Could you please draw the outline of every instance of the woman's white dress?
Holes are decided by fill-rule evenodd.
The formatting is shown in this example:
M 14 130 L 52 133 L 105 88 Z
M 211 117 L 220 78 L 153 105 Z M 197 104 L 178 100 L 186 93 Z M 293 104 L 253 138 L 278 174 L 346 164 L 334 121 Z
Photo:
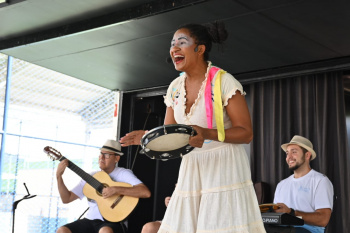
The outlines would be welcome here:
M 249 161 L 243 145 L 206 140 L 202 148 L 196 148 L 182 158 L 177 185 L 172 195 L 160 228 L 159 233 L 212 233 L 216 232 L 225 233 L 256 233 L 265 232 L 256 196 L 251 179 L 251 175 Z M 186 92 L 184 87 L 186 75 L 182 74 L 170 84 L 165 100 L 166 105 L 173 108 L 176 122 L 179 124 L 196 125 L 207 128 L 207 122 L 204 97 L 204 92 L 206 80 L 204 80 L 198 96 L 189 113 L 185 113 Z M 227 106 L 229 98 L 236 94 L 245 94 L 241 85 L 232 75 L 225 73 L 222 77 L 221 87 L 223 106 Z M 231 122 L 223 107 L 225 128 L 231 128 Z M 216 128 L 215 119 L 215 114 L 213 114 L 213 128 Z M 214 78 L 212 84 L 216 83 Z

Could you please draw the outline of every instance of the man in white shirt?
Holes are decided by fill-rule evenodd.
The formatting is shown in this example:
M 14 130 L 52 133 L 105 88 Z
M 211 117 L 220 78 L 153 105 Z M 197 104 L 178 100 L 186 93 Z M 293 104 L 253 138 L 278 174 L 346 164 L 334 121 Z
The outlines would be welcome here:
M 148 188 L 135 176 L 131 170 L 120 167 L 118 167 L 118 162 L 122 154 L 120 143 L 114 140 L 107 140 L 100 150 L 99 161 L 99 166 L 101 170 L 108 174 L 113 181 L 127 183 L 131 185 L 131 187 L 112 186 L 103 188 L 100 194 L 103 198 L 108 198 L 114 195 L 135 197 L 140 198 L 149 198 L 151 194 Z M 124 228 L 123 223 L 114 222 L 110 222 L 104 219 L 99 210 L 98 205 L 94 200 L 88 200 L 89 208 L 86 217 L 65 225 L 58 228 L 57 233 L 116 233 L 123 232 Z M 69 164 L 69 162 L 66 158 L 59 163 L 56 173 L 59 193 L 63 203 L 69 203 L 77 199 L 81 199 L 85 197 L 83 191 L 86 181 L 82 180 L 72 190 L 68 190 L 63 181 L 62 176 L 66 168 Z M 99 171 L 96 171 L 89 174 L 93 175 Z
M 311 142 L 306 138 L 301 136 L 295 135 L 290 142 L 282 145 L 281 147 L 286 153 L 286 161 L 289 167 L 294 173 L 294 174 L 283 180 L 277 185 L 275 193 L 274 202 L 280 207 L 274 212 L 287 213 L 295 216 L 299 216 L 304 220 L 305 224 L 302 226 L 296 226 L 296 232 L 308 232 L 323 233 L 330 219 L 333 206 L 333 186 L 330 180 L 324 175 L 314 170 L 310 166 L 310 161 L 315 159 L 316 155 Z

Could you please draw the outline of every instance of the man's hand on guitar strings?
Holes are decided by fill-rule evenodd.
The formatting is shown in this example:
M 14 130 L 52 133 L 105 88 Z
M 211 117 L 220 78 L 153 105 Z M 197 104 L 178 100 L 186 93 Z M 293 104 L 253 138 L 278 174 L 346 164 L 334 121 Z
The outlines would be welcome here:
M 105 187 L 104 189 L 103 187 L 102 194 L 103 198 L 107 198 L 112 196 L 116 194 L 116 188 L 114 187 Z

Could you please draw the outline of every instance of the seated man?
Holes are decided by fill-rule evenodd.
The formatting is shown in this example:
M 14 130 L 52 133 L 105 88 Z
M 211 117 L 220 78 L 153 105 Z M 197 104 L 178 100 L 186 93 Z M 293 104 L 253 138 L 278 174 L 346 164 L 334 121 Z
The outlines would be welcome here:
M 155 221 L 146 223 L 143 227 L 141 233 L 157 233 L 160 227 L 161 223 L 160 219 L 159 221 Z M 167 207 L 169 203 L 171 196 L 170 198 L 169 196 L 165 198 L 165 206 Z
M 295 135 L 290 142 L 282 145 L 282 149 L 286 152 L 286 161 L 290 169 L 295 173 L 277 184 L 274 201 L 279 207 L 275 212 L 286 213 L 296 216 L 301 216 L 305 223 L 303 226 L 296 226 L 296 232 L 324 232 L 325 228 L 329 222 L 333 206 L 333 186 L 329 179 L 324 175 L 314 170 L 310 166 L 310 161 L 315 159 L 316 155 L 311 142 L 307 139 L 301 136 Z
M 100 150 L 99 160 L 99 166 L 102 171 L 106 172 L 113 181 L 127 183 L 133 185 L 129 187 L 112 186 L 103 188 L 101 194 L 104 199 L 115 195 L 121 195 L 142 198 L 149 198 L 151 194 L 148 188 L 135 176 L 131 170 L 120 167 L 118 167 L 118 162 L 122 154 L 120 143 L 114 140 L 107 140 L 106 142 Z M 123 232 L 124 226 L 118 222 L 110 222 L 104 219 L 98 208 L 99 207 L 96 201 L 88 199 L 89 209 L 84 219 L 80 219 L 71 223 L 65 225 L 58 228 L 57 233 L 78 233 L 82 232 L 87 233 L 116 233 Z M 63 181 L 62 176 L 66 168 L 70 162 L 66 159 L 61 161 L 58 166 L 56 174 L 59 193 L 63 203 L 69 203 L 79 198 L 81 199 L 84 197 L 83 188 L 86 183 L 83 179 L 76 187 L 69 191 Z M 95 175 L 98 171 L 90 173 L 90 175 Z

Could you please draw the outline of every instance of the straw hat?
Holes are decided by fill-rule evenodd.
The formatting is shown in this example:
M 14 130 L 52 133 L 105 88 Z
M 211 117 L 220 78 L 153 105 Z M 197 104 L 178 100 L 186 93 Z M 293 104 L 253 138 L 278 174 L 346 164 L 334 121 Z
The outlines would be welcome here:
M 308 151 L 312 153 L 312 155 L 311 160 L 315 159 L 316 155 L 315 151 L 313 149 L 313 143 L 312 145 L 311 141 L 304 137 L 297 135 L 295 135 L 291 140 L 290 142 L 285 144 L 281 145 L 281 147 L 285 152 L 287 148 L 287 146 L 294 144 L 295 145 L 299 145 L 299 146 L 304 148 Z
M 102 150 L 103 148 L 103 150 L 111 152 L 116 153 L 119 155 L 123 155 L 123 153 L 121 151 L 121 147 L 120 143 L 114 140 L 107 140 L 100 150 Z

